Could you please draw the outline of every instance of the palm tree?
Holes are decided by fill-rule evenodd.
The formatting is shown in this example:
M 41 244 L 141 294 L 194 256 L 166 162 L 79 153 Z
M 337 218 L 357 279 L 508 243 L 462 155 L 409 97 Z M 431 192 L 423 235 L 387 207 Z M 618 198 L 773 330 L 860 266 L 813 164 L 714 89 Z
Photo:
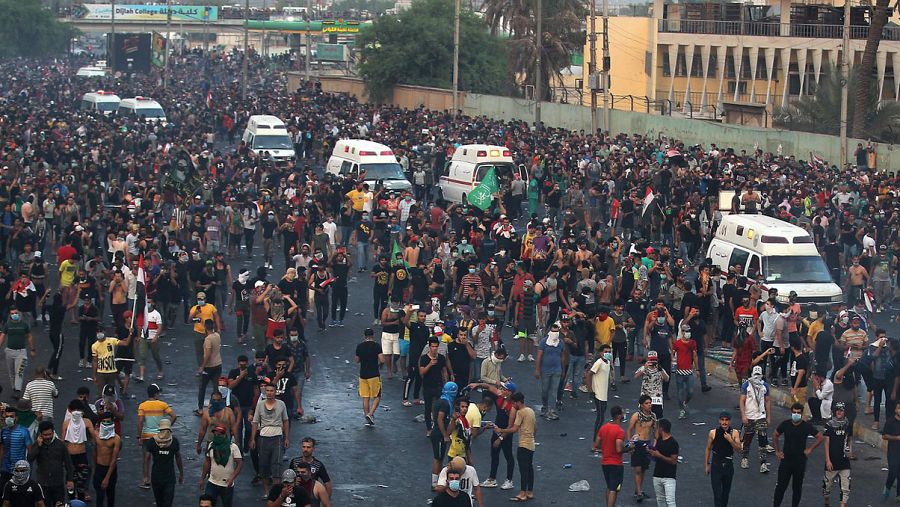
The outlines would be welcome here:
M 484 0 L 484 17 L 491 29 L 493 36 L 502 31 L 509 35 L 509 63 L 510 81 L 517 89 L 535 82 L 535 70 L 537 58 L 535 0 Z M 541 78 L 545 86 L 544 100 L 549 99 L 551 90 L 547 84 L 552 76 L 560 79 L 562 71 L 570 65 L 570 58 L 572 53 L 584 47 L 585 35 L 581 28 L 583 20 L 588 12 L 584 0 L 543 0 L 543 12 L 541 42 Z
M 869 103 L 870 99 L 867 95 L 873 81 L 872 76 L 875 70 L 876 56 L 883 33 L 883 29 L 891 12 L 890 5 L 890 0 L 876 0 L 861 63 L 857 71 L 859 78 L 859 85 L 854 96 L 854 102 L 857 110 L 861 109 Z M 860 116 L 855 118 L 853 122 L 848 122 L 851 127 L 850 132 L 855 137 L 862 137 L 864 128 L 864 118 Z M 843 51 L 848 54 L 847 47 Z
M 837 135 L 840 129 L 841 73 L 833 68 L 826 62 L 822 70 L 822 76 L 813 94 L 804 96 L 796 100 L 789 106 L 776 110 L 774 117 L 776 125 L 790 129 L 832 135 Z M 865 101 L 861 106 L 855 102 L 848 104 L 848 123 L 852 125 L 860 125 L 859 130 L 853 129 L 857 136 L 861 136 L 882 142 L 894 141 L 899 136 L 894 133 L 900 123 L 900 103 L 892 101 L 879 103 L 876 84 L 869 80 L 868 93 L 864 92 L 861 73 L 853 73 L 848 84 L 848 96 L 864 97 Z M 857 111 L 864 113 L 857 116 Z

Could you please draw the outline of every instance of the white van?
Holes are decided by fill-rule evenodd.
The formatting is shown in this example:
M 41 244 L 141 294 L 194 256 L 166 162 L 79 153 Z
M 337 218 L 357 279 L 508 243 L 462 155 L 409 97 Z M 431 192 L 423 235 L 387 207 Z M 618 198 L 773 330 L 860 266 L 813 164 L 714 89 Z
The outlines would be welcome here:
M 843 301 L 843 291 L 833 280 L 825 263 L 812 238 L 806 230 L 778 219 L 760 214 L 729 214 L 723 218 L 708 249 L 707 258 L 724 273 L 739 265 L 739 273 L 753 280 L 760 273 L 764 274 L 766 288 L 777 288 L 779 302 L 786 302 L 790 292 L 795 291 L 801 304 L 837 305 Z
M 104 91 L 100 91 L 85 93 L 82 98 L 80 106 L 80 110 L 91 111 L 97 111 L 102 113 L 108 115 L 114 112 L 118 109 L 121 100 L 114 92 Z
M 137 96 L 138 97 L 122 99 L 119 104 L 118 115 L 135 117 L 147 121 L 157 121 L 161 123 L 166 123 L 166 115 L 161 105 L 156 101 L 149 97 Z
M 474 144 L 460 146 L 455 151 L 450 161 L 445 167 L 438 184 L 443 200 L 453 203 L 462 203 L 463 194 L 468 194 L 478 186 L 486 173 L 493 168 L 501 186 L 513 178 L 517 171 L 525 182 L 527 188 L 528 174 L 524 165 L 516 166 L 508 148 L 501 146 Z
M 258 154 L 266 152 L 278 163 L 288 163 L 294 159 L 295 155 L 293 142 L 283 121 L 273 115 L 254 115 L 249 118 L 247 126 L 241 138 L 253 153 Z
M 104 77 L 107 73 L 105 67 L 93 66 L 80 67 L 76 72 L 76 77 Z
M 366 140 L 345 139 L 337 141 L 326 166 L 326 172 L 335 175 L 341 175 L 356 179 L 361 175 L 372 190 L 377 182 L 382 182 L 386 190 L 407 191 L 412 189 L 412 185 L 406 177 L 391 148 L 375 142 Z

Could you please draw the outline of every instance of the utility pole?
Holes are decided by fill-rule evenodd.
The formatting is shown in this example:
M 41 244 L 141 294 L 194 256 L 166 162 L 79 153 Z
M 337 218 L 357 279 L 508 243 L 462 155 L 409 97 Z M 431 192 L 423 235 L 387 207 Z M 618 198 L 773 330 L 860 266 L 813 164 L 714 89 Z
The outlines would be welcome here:
M 609 37 L 608 34 L 609 10 L 608 0 L 603 0 L 603 19 L 602 66 L 603 105 L 603 127 L 609 135 L 611 130 L 610 119 L 610 95 L 609 91 L 610 77 Z
M 208 5 L 204 7 L 203 15 L 204 23 L 204 52 L 205 58 L 208 58 L 209 38 L 209 22 L 210 8 Z
M 542 0 L 537 0 L 536 17 L 536 32 L 535 36 L 536 50 L 536 65 L 535 88 L 535 129 L 541 130 L 541 112 L 542 90 L 542 4 Z
M 166 1 L 167 12 L 166 33 L 166 37 L 164 45 L 164 70 L 163 75 L 164 79 L 163 84 L 163 89 L 167 91 L 167 86 L 169 79 L 169 57 L 171 38 L 171 20 L 172 16 L 171 7 L 171 0 Z
M 249 53 L 249 0 L 245 0 L 244 19 L 244 33 L 243 56 L 242 64 L 241 87 L 241 94 L 242 100 L 246 100 L 247 94 L 248 67 Z
M 452 96 L 453 109 L 452 114 L 454 118 L 457 116 L 459 108 L 459 61 L 460 27 L 460 20 L 461 0 L 455 0 L 454 28 L 453 53 L 453 82 L 452 86 L 453 91 Z
M 597 95 L 595 87 L 593 85 L 595 80 L 596 66 L 595 60 L 597 55 L 596 52 L 596 29 L 595 25 L 596 9 L 596 0 L 590 0 L 590 26 L 589 45 L 590 57 L 588 65 L 588 84 L 590 88 L 591 95 L 590 99 L 591 115 L 591 135 L 595 134 L 597 130 Z
M 115 67 L 116 63 L 115 58 L 115 47 L 116 43 L 115 36 L 115 0 L 111 0 L 111 31 L 109 35 L 108 46 L 108 61 L 107 65 L 113 72 L 113 76 L 115 73 Z
M 306 41 L 305 75 L 307 84 L 311 81 L 311 36 L 312 8 L 312 0 L 307 0 Z
M 843 168 L 848 163 L 847 145 L 848 131 L 847 127 L 848 119 L 848 90 L 850 61 L 852 52 L 850 48 L 850 19 L 851 15 L 850 0 L 845 0 L 843 27 L 843 35 L 841 61 L 842 70 L 841 85 L 840 128 L 840 151 L 841 167 Z

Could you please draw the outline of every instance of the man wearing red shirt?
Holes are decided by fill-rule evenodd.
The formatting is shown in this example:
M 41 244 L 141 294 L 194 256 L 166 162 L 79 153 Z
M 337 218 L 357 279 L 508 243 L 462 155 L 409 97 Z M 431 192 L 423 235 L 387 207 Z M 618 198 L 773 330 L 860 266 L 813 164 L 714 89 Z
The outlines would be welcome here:
M 624 477 L 624 470 L 623 453 L 632 450 L 625 448 L 625 433 L 621 426 L 624 418 L 622 406 L 613 406 L 610 412 L 612 420 L 601 427 L 596 436 L 594 447 L 601 449 L 602 455 L 601 465 L 607 486 L 607 507 L 615 507 L 617 495 L 621 488 Z
M 742 306 L 737 308 L 734 315 L 734 322 L 737 329 L 733 344 L 733 348 L 739 348 L 743 343 L 747 336 L 751 336 L 756 337 L 756 329 L 759 316 L 755 307 L 751 306 L 749 295 L 745 293 L 742 296 Z
M 685 419 L 688 411 L 688 405 L 693 395 L 693 379 L 698 363 L 697 344 L 692 335 L 690 326 L 682 324 L 678 339 L 674 341 L 672 347 L 675 358 L 675 366 L 674 377 L 678 401 L 680 410 L 678 419 Z

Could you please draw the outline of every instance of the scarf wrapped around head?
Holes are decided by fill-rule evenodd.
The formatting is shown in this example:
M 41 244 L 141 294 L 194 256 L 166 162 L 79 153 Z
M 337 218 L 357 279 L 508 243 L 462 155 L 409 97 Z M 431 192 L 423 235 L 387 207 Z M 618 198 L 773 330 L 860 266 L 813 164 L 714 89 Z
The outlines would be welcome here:
M 226 466 L 231 455 L 231 440 L 227 435 L 221 434 L 215 434 L 210 443 L 210 448 L 213 452 L 213 458 L 218 465 L 222 466 Z
M 169 447 L 173 441 L 173 437 L 171 429 L 160 429 L 158 433 L 152 437 L 160 449 L 164 449 Z
M 451 381 L 444 384 L 441 399 L 446 400 L 448 403 L 451 411 L 452 411 L 458 391 L 458 385 L 454 382 Z

